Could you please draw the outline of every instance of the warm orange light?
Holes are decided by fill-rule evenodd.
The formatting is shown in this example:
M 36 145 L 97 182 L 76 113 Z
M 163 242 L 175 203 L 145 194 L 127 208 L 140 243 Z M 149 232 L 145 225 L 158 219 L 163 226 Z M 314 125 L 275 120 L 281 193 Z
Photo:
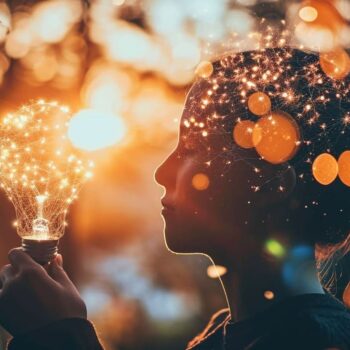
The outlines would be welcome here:
M 200 77 L 205 78 L 209 78 L 212 74 L 214 69 L 212 63 L 208 61 L 202 61 L 197 67 L 195 71 L 195 74 Z
M 272 291 L 268 290 L 264 292 L 264 297 L 268 300 L 272 300 L 274 297 L 274 293 Z
M 254 147 L 252 137 L 254 127 L 255 123 L 251 121 L 245 120 L 246 121 L 241 121 L 236 124 L 233 131 L 233 136 L 234 140 L 240 147 L 248 149 Z
M 227 269 L 225 266 L 217 265 L 209 265 L 207 269 L 207 273 L 208 277 L 213 278 L 213 279 L 218 278 L 222 276 L 227 273 Z
M 348 54 L 343 48 L 338 48 L 332 51 L 320 54 L 320 64 L 325 74 L 334 79 L 342 79 L 346 77 L 350 72 L 350 58 Z
M 303 2 L 300 9 L 299 14 L 300 18 L 305 22 L 308 22 L 309 25 L 313 27 L 326 28 L 330 30 L 334 33 L 336 33 L 341 29 L 345 22 L 340 13 L 337 9 L 335 5 L 333 0 L 308 0 Z
M 328 153 L 323 153 L 318 156 L 313 162 L 312 169 L 313 175 L 318 182 L 323 185 L 328 185 L 332 183 L 336 178 L 338 174 L 338 165 L 337 161 L 333 156 Z
M 318 16 L 318 10 L 311 6 L 305 6 L 301 8 L 299 12 L 299 16 L 303 21 L 308 22 L 312 22 L 316 20 Z
M 346 151 L 344 151 L 340 156 L 338 160 L 338 174 L 340 179 L 345 185 L 350 187 L 350 151 L 348 150 Z
M 343 293 L 343 301 L 345 305 L 349 308 L 350 308 L 350 282 L 349 282 Z
M 206 190 L 209 186 L 210 182 L 208 176 L 202 173 L 197 173 L 199 174 L 194 175 L 192 179 L 192 184 L 195 189 L 201 191 Z
M 270 163 L 277 164 L 287 161 L 293 157 L 297 150 L 300 140 L 300 133 L 297 125 L 291 116 L 283 112 L 273 112 L 271 115 L 263 117 L 256 123 L 253 132 L 253 143 L 260 156 Z
M 126 133 L 126 128 L 123 120 L 118 115 L 104 113 L 93 109 L 83 109 L 73 116 L 69 123 L 67 135 L 74 146 L 79 149 L 90 151 L 94 151 L 115 145 L 122 140 Z
M 256 115 L 261 116 L 262 116 L 266 114 L 270 111 L 271 107 L 271 101 L 270 99 L 265 93 L 261 92 L 256 92 L 251 95 L 248 100 L 248 107 L 251 112 Z

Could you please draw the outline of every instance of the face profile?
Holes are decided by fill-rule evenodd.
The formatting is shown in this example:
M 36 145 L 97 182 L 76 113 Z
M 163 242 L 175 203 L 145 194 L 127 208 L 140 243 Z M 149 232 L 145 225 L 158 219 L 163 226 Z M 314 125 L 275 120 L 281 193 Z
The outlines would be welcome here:
M 181 253 L 203 252 L 214 258 L 244 254 L 256 254 L 269 236 L 277 234 L 288 247 L 297 244 L 319 245 L 328 248 L 333 245 L 342 244 L 347 237 L 350 223 L 345 214 L 349 208 L 350 189 L 341 179 L 332 175 L 332 169 L 327 162 L 315 162 L 317 157 L 324 154 L 332 156 L 336 160 L 350 148 L 348 123 L 349 115 L 349 79 L 334 79 L 333 74 L 328 74 L 317 55 L 290 48 L 278 48 L 232 54 L 226 56 L 212 64 L 212 72 L 197 79 L 188 94 L 181 120 L 178 145 L 156 172 L 156 180 L 166 189 L 163 199 L 166 243 L 171 250 Z
M 0 6 L 3 49 L 0 56 L 3 119 L 0 116 L 0 188 L 15 205 L 13 213 L 5 203 L 2 212 L 2 266 L 0 272 L 0 350 L 70 350 L 137 350 L 350 350 L 350 0 L 146 0 L 78 0 L 74 1 L 2 1 Z M 66 211 L 84 181 L 92 176 L 92 166 L 96 175 L 71 212 Z M 11 232 L 17 229 L 23 246 L 6 251 L 16 243 Z M 57 102 L 45 103 L 49 97 L 70 104 L 73 111 Z M 27 99 L 31 101 L 13 113 L 6 112 Z M 177 134 L 177 146 L 162 160 Z M 66 227 L 69 232 L 58 248 L 57 243 Z M 45 106 L 67 115 L 68 119 L 50 112 Z M 179 120 L 177 132 L 173 123 Z

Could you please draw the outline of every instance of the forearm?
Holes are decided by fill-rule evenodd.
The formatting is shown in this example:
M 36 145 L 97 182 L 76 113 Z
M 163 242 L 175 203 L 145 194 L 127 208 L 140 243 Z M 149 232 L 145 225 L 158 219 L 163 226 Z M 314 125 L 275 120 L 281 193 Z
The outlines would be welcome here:
M 43 350 L 103 350 L 103 348 L 99 341 L 92 323 L 84 319 L 78 318 L 73 318 L 54 322 L 44 327 L 13 338 L 8 345 L 8 350 L 26 350 L 30 349 Z

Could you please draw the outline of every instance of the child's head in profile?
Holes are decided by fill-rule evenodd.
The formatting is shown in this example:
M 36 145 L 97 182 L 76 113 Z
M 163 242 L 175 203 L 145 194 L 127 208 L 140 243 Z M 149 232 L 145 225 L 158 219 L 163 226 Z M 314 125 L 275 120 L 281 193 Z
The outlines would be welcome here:
M 176 252 L 202 252 L 208 254 L 218 263 L 222 257 L 229 257 L 238 262 L 257 254 L 261 255 L 265 242 L 270 238 L 275 237 L 288 248 L 297 245 L 317 246 L 318 258 L 325 258 L 337 250 L 346 251 L 350 227 L 350 155 L 346 151 L 350 150 L 350 100 L 349 57 L 340 48 L 331 55 L 318 55 L 291 48 L 275 48 L 227 55 L 216 62 L 203 64 L 200 72 L 202 76 L 197 79 L 188 94 L 181 121 L 178 146 L 156 172 L 156 180 L 167 189 L 163 201 L 166 226 L 165 230 L 166 240 L 170 249 Z
M 171 250 L 181 253 L 206 253 L 217 264 L 227 268 L 222 278 L 229 308 L 217 313 L 205 330 L 188 345 L 188 350 L 211 349 L 350 349 L 350 315 L 345 306 L 323 290 L 317 275 L 314 252 L 320 260 L 348 250 L 350 223 L 349 217 L 350 173 L 349 56 L 342 50 L 321 56 L 289 48 L 277 48 L 228 55 L 213 63 L 206 63 L 201 68 L 199 77 L 189 92 L 181 122 L 178 146 L 156 172 L 156 180 L 166 188 L 162 201 L 166 241 Z M 46 270 L 18 247 L 9 253 L 10 264 L 3 267 L 0 273 L 2 285 L 0 296 L 0 322 L 14 337 L 9 348 L 50 348 L 57 343 L 59 348 L 73 348 L 79 343 L 79 347 L 102 349 L 92 326 L 86 319 L 86 305 L 62 268 L 62 259 L 58 256 Z

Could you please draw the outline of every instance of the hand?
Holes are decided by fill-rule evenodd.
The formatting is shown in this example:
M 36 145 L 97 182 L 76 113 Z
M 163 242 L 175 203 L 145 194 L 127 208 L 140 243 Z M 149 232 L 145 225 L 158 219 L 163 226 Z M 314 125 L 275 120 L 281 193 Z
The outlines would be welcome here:
M 77 290 L 65 272 L 62 267 L 62 256 L 58 254 L 53 262 L 51 262 L 47 269 L 37 263 L 27 254 L 20 248 L 15 248 L 9 252 L 9 258 L 10 264 L 3 267 L 0 273 L 0 280 L 1 284 L 0 295 L 0 322 L 5 329 L 10 332 L 13 336 L 25 333 L 53 322 L 67 318 L 87 318 L 86 307 Z

